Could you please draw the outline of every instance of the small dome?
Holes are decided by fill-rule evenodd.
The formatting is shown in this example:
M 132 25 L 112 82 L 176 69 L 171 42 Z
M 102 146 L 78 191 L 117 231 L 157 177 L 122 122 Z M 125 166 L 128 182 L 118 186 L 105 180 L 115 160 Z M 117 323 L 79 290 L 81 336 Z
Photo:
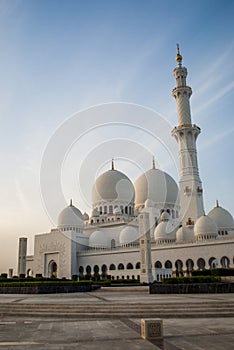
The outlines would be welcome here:
M 165 211 L 163 211 L 160 218 L 162 222 L 163 221 L 169 221 L 170 217 L 169 213 Z
M 132 243 L 139 239 L 139 233 L 137 229 L 131 226 L 126 226 L 120 233 L 119 237 L 120 245 L 124 245 Z
M 92 233 L 89 238 L 89 246 L 95 248 L 107 248 L 108 244 L 107 236 L 103 231 L 99 231 L 97 230 Z
M 83 215 L 83 217 L 84 221 L 88 221 L 89 219 L 89 215 L 85 212 Z
M 93 206 L 99 205 L 99 203 L 103 205 L 103 201 L 108 202 L 118 202 L 124 205 L 133 204 L 134 202 L 135 193 L 133 185 L 129 178 L 121 172 L 113 169 L 111 169 L 98 177 L 93 187 L 92 192 L 92 200 Z
M 73 227 L 83 227 L 83 215 L 79 209 L 72 205 L 72 201 L 69 206 L 62 210 L 58 217 L 58 228 Z
M 183 243 L 194 242 L 195 240 L 194 231 L 194 227 L 192 225 L 188 225 L 190 226 L 181 227 L 177 230 L 176 235 L 176 242 L 179 243 Z
M 175 226 L 174 226 L 172 221 L 163 221 L 157 225 L 154 231 L 154 237 L 156 242 L 163 240 L 167 241 L 168 240 L 174 240 L 175 238 Z
M 99 213 L 97 209 L 96 208 L 92 210 L 91 217 L 99 217 Z
M 234 229 L 234 221 L 232 215 L 225 209 L 219 206 L 217 202 L 217 206 L 212 209 L 208 214 L 209 217 L 213 219 L 216 223 L 218 227 L 218 229 Z
M 142 208 L 145 206 L 145 202 L 152 204 L 152 203 L 156 204 L 160 204 L 161 207 L 167 204 L 176 204 L 177 200 L 178 192 L 178 187 L 176 183 L 172 177 L 166 173 L 158 169 L 153 168 L 138 177 L 134 184 L 136 197 L 135 198 L 135 208 Z
M 197 220 L 194 226 L 194 233 L 197 238 L 207 239 L 212 238 L 216 238 L 218 234 L 218 228 L 214 220 L 208 216 L 204 215 L 197 219 Z

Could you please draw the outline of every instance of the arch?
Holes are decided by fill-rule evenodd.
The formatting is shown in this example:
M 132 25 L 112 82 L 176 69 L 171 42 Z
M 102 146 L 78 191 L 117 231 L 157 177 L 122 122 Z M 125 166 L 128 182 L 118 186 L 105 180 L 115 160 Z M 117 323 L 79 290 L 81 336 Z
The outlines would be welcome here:
M 106 274 L 107 270 L 107 265 L 105 264 L 103 264 L 101 268 L 102 274 Z
M 209 263 L 210 269 L 215 269 L 217 266 L 218 265 L 217 260 L 215 257 L 211 257 L 209 260 Z
M 116 266 L 113 264 L 111 264 L 109 270 L 116 270 Z
M 203 258 L 199 258 L 197 261 L 197 264 L 198 270 L 204 270 L 205 268 L 205 260 Z
M 94 272 L 94 274 L 98 274 L 99 272 L 99 266 L 97 265 L 95 265 L 93 270 Z
M 86 273 L 87 275 L 91 275 L 91 267 L 92 266 L 88 265 L 86 267 Z
M 51 260 L 48 265 L 48 273 L 49 277 L 52 277 L 57 278 L 57 263 L 53 260 Z
M 169 260 L 168 259 L 165 263 L 165 268 L 170 269 L 172 268 L 172 262 Z
M 141 263 L 139 262 L 137 262 L 135 267 L 136 269 L 140 269 L 141 267 Z
M 128 263 L 127 266 L 128 271 L 129 269 L 133 269 L 133 267 L 132 263 Z
M 224 256 L 221 258 L 221 262 L 220 260 L 222 268 L 229 268 L 230 262 L 229 258 L 225 256 Z
M 26 276 L 29 277 L 33 275 L 33 273 L 30 267 L 27 271 Z
M 186 266 L 188 271 L 190 272 L 193 271 L 194 265 L 194 263 L 192 259 L 188 259 L 186 262 Z
M 162 268 L 162 263 L 160 261 L 156 261 L 154 266 L 156 267 L 154 268 Z
M 124 266 L 121 262 L 118 266 L 118 270 L 124 270 Z
M 80 266 L 79 269 L 79 275 L 82 276 L 83 276 L 84 271 L 84 267 L 82 266 Z
M 175 263 L 176 271 L 176 275 L 177 277 L 182 276 L 183 276 L 183 263 L 179 258 L 178 261 L 177 259 Z

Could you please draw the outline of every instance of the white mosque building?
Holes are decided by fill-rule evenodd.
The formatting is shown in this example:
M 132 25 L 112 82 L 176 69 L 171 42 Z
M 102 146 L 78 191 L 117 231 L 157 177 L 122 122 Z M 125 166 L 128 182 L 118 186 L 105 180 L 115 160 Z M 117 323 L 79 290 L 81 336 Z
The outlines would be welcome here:
M 70 278 L 75 274 L 82 278 L 93 276 L 104 278 L 108 275 L 113 279 L 138 279 L 144 282 L 160 281 L 162 277 L 189 275 L 192 270 L 200 270 L 218 267 L 234 268 L 234 223 L 232 215 L 217 203 L 215 207 L 206 215 L 204 211 L 202 183 L 200 179 L 197 158 L 196 141 L 201 129 L 192 123 L 190 111 L 190 97 L 193 91 L 186 84 L 187 69 L 182 66 L 182 57 L 178 49 L 176 60 L 178 65 L 174 70 L 174 76 L 176 80 L 176 86 L 173 90 L 178 112 L 178 126 L 171 131 L 178 144 L 180 164 L 180 174 L 179 187 L 170 175 L 156 168 L 153 160 L 152 168 L 141 175 L 134 183 L 123 173 L 115 169 L 113 159 L 110 169 L 99 176 L 93 186 L 92 195 L 92 211 L 89 215 L 81 211 L 71 203 L 59 214 L 57 226 L 48 233 L 35 235 L 34 256 L 27 256 L 27 238 L 20 238 L 19 245 L 18 272 L 32 275 L 41 274 L 46 277 L 56 276 Z

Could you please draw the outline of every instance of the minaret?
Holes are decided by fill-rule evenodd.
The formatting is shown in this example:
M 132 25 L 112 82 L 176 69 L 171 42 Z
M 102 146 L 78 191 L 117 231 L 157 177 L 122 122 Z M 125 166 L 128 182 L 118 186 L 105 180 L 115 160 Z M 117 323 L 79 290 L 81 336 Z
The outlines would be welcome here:
M 25 274 L 26 274 L 26 264 L 27 246 L 27 238 L 21 237 L 20 239 L 19 237 L 19 242 L 18 259 L 18 275 Z
M 179 149 L 180 169 L 180 178 L 179 182 L 180 186 L 180 205 L 181 203 L 180 215 L 181 221 L 185 224 L 190 217 L 192 221 L 194 221 L 203 214 L 204 209 L 203 204 L 203 194 L 202 185 L 199 174 L 197 159 L 196 140 L 201 131 L 199 127 L 191 123 L 190 101 L 190 97 L 192 93 L 192 89 L 186 85 L 187 69 L 182 66 L 182 57 L 180 54 L 178 43 L 177 46 L 177 52 L 176 59 L 178 67 L 174 69 L 174 76 L 176 80 L 176 86 L 173 90 L 173 95 L 176 99 L 178 116 L 178 126 L 173 129 L 172 134 L 175 138 L 178 144 Z
M 139 214 L 138 218 L 139 222 L 140 246 L 141 266 L 140 280 L 142 284 L 144 282 L 147 283 L 153 283 L 152 268 L 151 248 L 150 227 L 149 218 L 149 214 L 145 212 Z

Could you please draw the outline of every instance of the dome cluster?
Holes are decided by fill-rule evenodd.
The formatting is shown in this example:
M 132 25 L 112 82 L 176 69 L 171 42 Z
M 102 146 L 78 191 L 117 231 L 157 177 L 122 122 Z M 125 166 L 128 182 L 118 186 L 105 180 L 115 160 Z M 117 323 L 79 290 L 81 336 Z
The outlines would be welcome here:
M 151 216 L 151 238 L 157 245 L 168 244 L 173 244 L 192 243 L 199 241 L 213 240 L 224 235 L 234 236 L 234 221 L 230 213 L 218 204 L 206 216 L 205 213 L 194 222 L 189 217 L 187 222 L 182 226 L 178 219 L 178 215 L 175 215 L 179 209 L 178 200 L 178 186 L 171 176 L 155 167 L 153 162 L 153 168 L 142 174 L 136 181 L 134 187 L 131 181 L 126 175 L 119 171 L 115 170 L 112 161 L 112 169 L 104 173 L 98 177 L 93 187 L 92 194 L 93 208 L 90 216 L 86 213 L 82 214 L 80 210 L 73 205 L 71 201 L 69 206 L 62 210 L 58 217 L 58 229 L 61 231 L 73 231 L 83 234 L 83 229 L 88 229 L 87 234 L 83 236 L 88 240 L 89 247 L 94 248 L 109 248 L 119 246 L 127 246 L 139 242 L 139 231 L 137 221 L 137 216 L 140 212 L 145 211 Z M 112 230 L 109 228 L 116 227 Z

